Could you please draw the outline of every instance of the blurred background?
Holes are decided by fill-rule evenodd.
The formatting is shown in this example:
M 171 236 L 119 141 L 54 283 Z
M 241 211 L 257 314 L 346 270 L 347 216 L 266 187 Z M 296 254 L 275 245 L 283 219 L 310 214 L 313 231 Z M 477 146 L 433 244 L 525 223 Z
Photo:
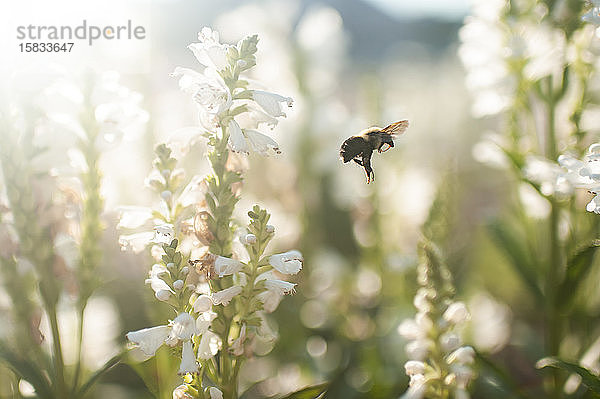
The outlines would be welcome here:
M 509 380 L 524 388 L 541 384 L 533 365 L 543 354 L 535 305 L 505 258 L 493 244 L 485 225 L 512 199 L 513 193 L 503 189 L 509 177 L 472 159 L 472 148 L 497 122 L 472 118 L 472 100 L 465 86 L 465 70 L 458 57 L 458 32 L 471 9 L 467 0 L 298 0 L 194 1 L 165 0 L 159 1 L 11 2 L 2 4 L 2 96 L 34 103 L 38 100 L 35 86 L 61 75 L 83 84 L 87 75 L 117 70 L 122 84 L 144 95 L 140 105 L 149 115 L 145 128 L 104 153 L 98 164 L 103 176 L 101 189 L 105 200 L 103 251 L 99 279 L 103 282 L 91 299 L 85 313 L 84 365 L 92 371 L 124 346 L 126 332 L 158 323 L 164 313 L 143 281 L 152 263 L 148 255 L 119 251 L 117 206 L 153 204 L 152 192 L 143 186 L 151 167 L 154 144 L 165 141 L 176 130 L 198 124 L 196 111 L 188 96 L 179 90 L 176 79 L 169 76 L 176 66 L 197 67 L 193 54 L 186 48 L 204 25 L 219 31 L 223 42 L 234 43 L 247 35 L 259 34 L 257 64 L 251 75 L 267 89 L 294 98 L 294 106 L 273 133 L 284 154 L 266 159 L 252 154 L 243 164 L 248 168 L 236 217 L 245 224 L 247 212 L 255 202 L 270 210 L 277 234 L 270 251 L 299 248 L 306 258 L 295 296 L 286 297 L 272 318 L 281 339 L 245 364 L 241 383 L 248 398 L 275 397 L 324 380 L 332 381 L 329 398 L 394 398 L 406 391 L 404 339 L 397 332 L 398 324 L 415 313 L 417 246 L 431 208 L 443 214 L 443 225 L 436 237 L 453 274 L 458 298 L 468 303 L 472 315 L 465 339 L 501 365 L 495 370 L 482 368 L 472 390 L 474 398 L 508 397 L 502 386 Z M 133 22 L 146 28 L 146 39 L 139 41 L 99 41 L 91 46 L 77 43 L 71 54 L 18 53 L 15 26 L 32 24 L 77 25 L 84 18 L 97 25 Z M 391 151 L 374 155 L 375 181 L 367 186 L 362 168 L 339 161 L 339 147 L 346 138 L 371 125 L 383 126 L 402 119 L 410 120 L 410 128 Z M 103 377 L 89 397 L 120 399 L 152 397 L 135 370 L 145 365 L 120 364 Z M 65 338 L 65 362 L 73 361 L 75 355 L 69 347 L 69 334 L 75 337 L 75 311 L 67 293 L 59 302 L 59 322 Z M 205 143 L 200 140 L 184 160 L 189 175 L 209 172 Z M 0 290 L 0 308 L 7 312 L 13 305 Z M 13 396 L 0 379 L 0 398 Z M 597 300 L 584 311 L 596 315 L 600 304 Z M 164 384 L 172 388 L 179 384 L 177 375 Z M 10 335 L 10 328 L 0 325 L 0 334 Z M 498 378 L 510 369 L 510 378 Z M 40 76 L 41 83 L 27 77 Z M 31 395 L 24 386 L 21 395 Z

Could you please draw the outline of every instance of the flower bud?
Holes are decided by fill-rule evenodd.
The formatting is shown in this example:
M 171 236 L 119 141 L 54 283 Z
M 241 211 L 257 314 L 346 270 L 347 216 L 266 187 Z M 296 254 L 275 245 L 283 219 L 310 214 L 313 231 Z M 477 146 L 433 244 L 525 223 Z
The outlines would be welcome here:
M 172 196 L 172 192 L 168 190 L 164 190 L 166 191 L 161 192 L 161 198 L 166 201 L 170 200 Z
M 253 234 L 249 233 L 251 234 L 247 234 L 244 239 L 245 239 L 245 242 L 250 245 L 255 244 L 257 241 L 257 237 Z
M 276 228 L 272 225 L 266 225 L 265 229 L 268 234 L 270 234 L 274 233 L 275 229 Z
M 189 268 L 188 266 L 184 266 L 181 271 L 184 276 L 188 274 L 189 272 Z
M 173 284 L 173 287 L 177 290 L 179 290 L 183 288 L 184 284 L 183 280 L 179 279 L 180 280 L 176 280 Z
M 171 292 L 167 290 L 159 290 L 155 293 L 155 297 L 160 301 L 166 301 L 170 298 L 171 294 Z

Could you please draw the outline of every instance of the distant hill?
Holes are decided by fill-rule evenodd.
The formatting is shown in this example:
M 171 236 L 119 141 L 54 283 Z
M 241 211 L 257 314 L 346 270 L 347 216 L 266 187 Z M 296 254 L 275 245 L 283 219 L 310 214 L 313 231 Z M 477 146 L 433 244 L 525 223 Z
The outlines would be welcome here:
M 371 64 L 389 56 L 398 56 L 405 52 L 405 47 L 418 48 L 421 53 L 433 55 L 443 52 L 457 40 L 457 33 L 462 21 L 454 22 L 429 18 L 419 19 L 408 18 L 402 19 L 387 14 L 378 8 L 362 0 L 300 0 L 300 16 L 307 8 L 320 4 L 335 8 L 343 18 L 344 28 L 350 36 L 349 55 L 357 66 Z M 194 39 L 200 26 L 209 25 L 219 14 L 246 2 L 245 0 L 202 1 L 194 0 L 174 0 L 154 3 L 161 25 L 152 27 L 165 42 L 167 51 L 175 44 L 187 43 Z M 160 16 L 169 15 L 166 20 Z M 178 48 L 179 58 L 181 53 Z

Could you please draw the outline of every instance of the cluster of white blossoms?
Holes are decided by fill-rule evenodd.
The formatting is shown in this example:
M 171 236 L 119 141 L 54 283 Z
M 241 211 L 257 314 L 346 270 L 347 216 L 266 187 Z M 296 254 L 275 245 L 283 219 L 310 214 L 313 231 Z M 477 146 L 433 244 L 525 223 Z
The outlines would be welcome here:
M 283 276 L 295 275 L 302 269 L 303 257 L 297 250 L 265 256 L 265 250 L 276 229 L 268 223 L 270 214 L 256 205 L 248 214 L 251 223 L 236 238 L 233 233 L 239 226 L 231 217 L 239 197 L 234 185 L 243 181 L 242 175 L 227 163 L 230 151 L 245 153 L 253 151 L 263 155 L 280 152 L 277 142 L 255 129 L 262 125 L 276 126 L 278 117 L 285 116 L 281 105 L 291 106 L 292 99 L 268 92 L 249 88 L 249 82 L 239 76 L 255 65 L 257 36 L 246 37 L 236 45 L 221 44 L 217 33 L 204 27 L 198 36 L 200 42 L 188 46 L 201 64 L 201 72 L 185 68 L 176 68 L 174 73 L 182 90 L 191 96 L 199 111 L 201 129 L 190 128 L 156 148 L 157 157 L 147 183 L 158 195 L 160 202 L 158 209 L 138 207 L 123 207 L 118 228 L 140 229 L 146 226 L 147 230 L 119 237 L 122 247 L 140 251 L 150 244 L 155 261 L 146 280 L 158 300 L 171 306 L 177 316 L 166 324 L 127 333 L 128 340 L 150 357 L 163 345 L 182 348 L 179 374 L 184 375 L 184 383 L 173 391 L 173 398 L 190 398 L 199 396 L 212 398 L 237 397 L 237 374 L 244 358 L 253 354 L 256 344 L 275 341 L 276 335 L 267 322 L 266 314 L 274 311 L 284 295 L 293 293 L 297 284 L 284 280 Z M 184 187 L 184 172 L 177 168 L 177 154 L 183 154 L 199 137 L 207 137 L 210 148 L 207 157 L 215 174 L 195 177 Z
M 421 286 L 415 295 L 414 304 L 418 311 L 414 319 L 406 319 L 398 327 L 399 334 L 409 341 L 406 346 L 407 355 L 411 359 L 405 363 L 405 372 L 410 377 L 409 388 L 401 398 L 408 399 L 433 398 L 451 397 L 463 399 L 470 398 L 466 387 L 475 375 L 470 365 L 474 362 L 475 352 L 472 347 L 463 345 L 460 335 L 460 331 L 470 316 L 464 303 L 452 300 L 453 292 L 448 269 L 443 265 L 434 247 L 430 244 L 425 244 L 424 250 L 426 259 L 419 267 L 419 275 L 418 280 Z
M 223 44 L 219 42 L 219 33 L 205 26 L 198 35 L 199 43 L 193 43 L 188 46 L 200 64 L 200 71 L 181 67 L 175 69 L 172 75 L 179 78 L 179 85 L 182 90 L 192 96 L 199 112 L 200 126 L 210 135 L 216 135 L 218 128 L 222 129 L 223 135 L 228 135 L 228 146 L 232 151 L 243 153 L 256 152 L 263 155 L 280 152 L 278 143 L 270 137 L 257 130 L 260 126 L 268 125 L 272 128 L 279 122 L 277 118 L 286 116 L 282 109 L 283 105 L 291 107 L 293 102 L 291 98 L 274 93 L 249 87 L 250 81 L 243 79 L 239 76 L 254 66 L 256 62 L 254 55 L 258 38 L 254 35 L 241 40 L 237 45 Z M 185 139 L 192 143 L 200 134 Z
M 559 164 L 567 171 L 563 174 L 563 178 L 569 182 L 573 186 L 577 188 L 584 188 L 594 195 L 590 202 L 586 206 L 587 211 L 600 214 L 600 199 L 598 195 L 600 192 L 600 143 L 595 143 L 590 146 L 586 155 L 581 161 L 570 155 L 561 155 L 558 159 Z

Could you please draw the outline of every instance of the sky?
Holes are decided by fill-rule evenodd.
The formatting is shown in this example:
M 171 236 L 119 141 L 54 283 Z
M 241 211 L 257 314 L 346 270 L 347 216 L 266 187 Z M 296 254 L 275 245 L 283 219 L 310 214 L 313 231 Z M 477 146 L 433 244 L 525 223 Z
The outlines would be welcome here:
M 410 17 L 419 16 L 432 16 L 451 20 L 462 19 L 467 13 L 469 9 L 470 0 L 364 0 L 371 3 L 385 11 L 398 16 Z

